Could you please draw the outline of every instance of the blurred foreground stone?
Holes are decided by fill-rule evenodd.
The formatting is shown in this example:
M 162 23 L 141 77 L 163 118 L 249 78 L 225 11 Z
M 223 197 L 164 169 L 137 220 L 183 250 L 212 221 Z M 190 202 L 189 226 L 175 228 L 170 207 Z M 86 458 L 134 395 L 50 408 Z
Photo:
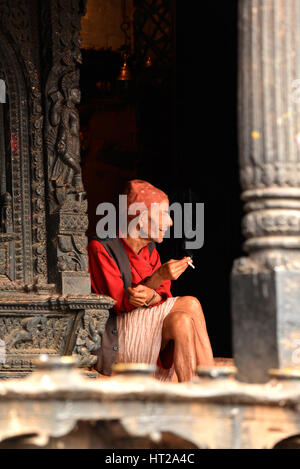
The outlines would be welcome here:
M 296 435 L 300 435 L 300 373 L 295 371 L 272 370 L 268 384 L 246 384 L 235 380 L 236 369 L 232 367 L 199 368 L 195 380 L 189 383 L 162 383 L 152 377 L 153 369 L 143 364 L 118 365 L 115 377 L 103 381 L 86 378 L 81 370 L 76 367 L 76 360 L 71 357 L 51 358 L 42 355 L 35 372 L 23 379 L 0 381 L 0 448 L 113 448 L 117 449 L 160 448 L 191 449 L 198 448 L 223 449 L 272 448 L 276 445 L 298 447 Z

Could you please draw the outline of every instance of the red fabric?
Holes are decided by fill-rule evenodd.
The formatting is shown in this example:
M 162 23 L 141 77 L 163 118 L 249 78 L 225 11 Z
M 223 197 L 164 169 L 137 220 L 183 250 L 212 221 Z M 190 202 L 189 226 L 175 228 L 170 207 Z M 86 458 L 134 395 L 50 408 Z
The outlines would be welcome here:
M 128 293 L 124 290 L 124 286 L 121 274 L 115 262 L 107 252 L 101 243 L 95 240 L 91 240 L 87 247 L 89 259 L 89 270 L 91 277 L 91 282 L 94 293 L 103 294 L 110 296 L 117 301 L 114 310 L 119 314 L 130 311 L 136 307 L 130 304 L 128 300 Z M 120 239 L 125 248 L 131 266 L 132 282 L 132 287 L 141 284 L 157 270 L 161 265 L 160 257 L 156 248 L 153 249 L 150 258 L 149 253 L 148 246 L 145 246 L 138 254 L 133 251 L 124 238 Z M 171 280 L 166 280 L 159 288 L 155 289 L 157 293 L 161 295 L 163 299 L 155 305 L 161 304 L 167 298 L 172 296 L 170 289 L 171 284 Z
M 124 289 L 124 285 L 120 271 L 115 262 L 107 252 L 101 243 L 96 240 L 91 240 L 88 244 L 87 248 L 89 259 L 89 269 L 92 288 L 95 293 L 107 295 L 116 300 L 114 310 L 118 315 L 135 309 L 137 307 L 130 304 L 128 298 L 128 294 Z M 131 268 L 132 280 L 132 287 L 141 284 L 157 270 L 161 266 L 160 255 L 155 247 L 149 257 L 148 246 L 145 246 L 138 254 L 133 251 L 124 238 L 120 238 L 128 256 Z M 154 305 L 149 306 L 148 309 L 164 302 L 169 297 L 173 297 L 170 290 L 171 284 L 171 280 L 166 280 L 160 287 L 154 290 L 162 296 L 162 300 Z M 172 356 L 173 352 L 172 348 L 158 358 L 158 366 L 169 368 L 169 363 L 172 363 Z M 148 311 L 145 307 L 145 315 Z
M 125 189 L 125 193 L 127 196 L 127 208 L 134 203 L 144 203 L 149 210 L 152 203 L 160 203 L 165 200 L 168 200 L 168 196 L 162 191 L 146 181 L 136 179 L 128 182 Z M 138 214 L 138 211 L 135 213 Z

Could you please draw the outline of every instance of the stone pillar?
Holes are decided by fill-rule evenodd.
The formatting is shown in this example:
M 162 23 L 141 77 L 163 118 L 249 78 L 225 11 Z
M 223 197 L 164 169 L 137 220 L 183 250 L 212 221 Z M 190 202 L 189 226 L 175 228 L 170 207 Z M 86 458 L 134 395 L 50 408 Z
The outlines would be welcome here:
M 300 368 L 300 151 L 300 103 L 299 94 L 300 72 L 300 0 L 240 0 L 239 5 L 239 153 L 242 194 L 246 212 L 243 221 L 244 249 L 248 256 L 235 261 L 232 273 L 232 304 L 234 357 L 240 380 L 250 382 L 267 382 L 269 368 Z

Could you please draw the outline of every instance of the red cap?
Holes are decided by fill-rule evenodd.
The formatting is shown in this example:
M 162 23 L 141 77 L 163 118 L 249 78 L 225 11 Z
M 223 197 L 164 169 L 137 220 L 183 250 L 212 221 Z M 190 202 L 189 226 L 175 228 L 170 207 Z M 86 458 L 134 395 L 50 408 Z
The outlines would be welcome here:
M 125 189 L 125 193 L 127 196 L 127 208 L 134 203 L 144 203 L 149 210 L 152 203 L 160 203 L 165 200 L 169 201 L 167 194 L 162 191 L 151 184 L 142 180 L 136 179 L 128 182 Z

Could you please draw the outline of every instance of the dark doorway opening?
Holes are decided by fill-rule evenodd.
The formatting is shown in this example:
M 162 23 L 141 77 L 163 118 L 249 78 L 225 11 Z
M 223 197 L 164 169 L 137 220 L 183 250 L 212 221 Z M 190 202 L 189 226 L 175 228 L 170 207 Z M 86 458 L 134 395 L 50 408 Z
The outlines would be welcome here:
M 242 206 L 240 200 L 237 140 L 237 0 L 229 2 L 219 2 L 217 7 L 210 2 L 201 2 L 201 16 L 194 14 L 185 2 L 176 2 L 176 61 L 155 66 L 149 71 L 138 70 L 134 88 L 125 99 L 117 90 L 117 79 L 122 62 L 120 52 L 83 50 L 83 63 L 81 73 L 82 102 L 80 111 L 81 115 L 82 147 L 84 176 L 89 172 L 85 182 L 88 198 L 91 222 L 88 235 L 93 234 L 95 221 L 100 218 L 93 215 L 97 204 L 106 201 L 116 202 L 117 190 L 129 179 L 136 178 L 145 179 L 168 193 L 171 202 L 204 202 L 205 219 L 204 247 L 192 253 L 196 270 L 189 268 L 173 285 L 172 292 L 174 296 L 192 295 L 200 299 L 206 319 L 208 331 L 215 356 L 231 357 L 230 276 L 233 260 L 241 255 L 242 238 L 241 231 Z M 158 247 L 163 263 L 171 258 L 179 258 L 186 254 L 182 240 L 167 239 Z

